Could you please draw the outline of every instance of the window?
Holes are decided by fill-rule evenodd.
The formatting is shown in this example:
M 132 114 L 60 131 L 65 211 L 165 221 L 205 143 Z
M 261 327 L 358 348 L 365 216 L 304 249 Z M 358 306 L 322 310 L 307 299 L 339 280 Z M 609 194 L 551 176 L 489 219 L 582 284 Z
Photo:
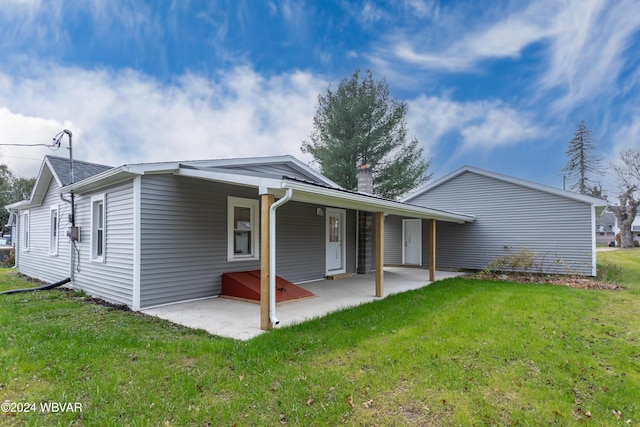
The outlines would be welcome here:
M 340 216 L 329 216 L 329 242 L 341 242 L 340 220 Z
M 50 239 L 49 244 L 49 255 L 57 255 L 58 251 L 58 235 L 59 231 L 58 214 L 58 206 L 56 205 L 50 207 L 50 218 L 49 222 L 50 226 L 50 231 L 49 235 Z
M 26 251 L 30 250 L 29 249 L 30 235 L 30 215 L 29 211 L 25 211 L 23 215 L 23 249 Z
M 105 199 L 104 195 L 91 197 L 91 223 L 92 227 L 91 236 L 91 260 L 97 262 L 104 262 L 104 257 L 106 244 L 105 233 L 105 223 L 106 225 L 105 216 L 106 212 L 105 207 Z
M 259 258 L 259 236 L 258 215 L 259 209 L 257 200 L 247 199 L 232 197 L 228 197 L 228 260 L 254 260 Z

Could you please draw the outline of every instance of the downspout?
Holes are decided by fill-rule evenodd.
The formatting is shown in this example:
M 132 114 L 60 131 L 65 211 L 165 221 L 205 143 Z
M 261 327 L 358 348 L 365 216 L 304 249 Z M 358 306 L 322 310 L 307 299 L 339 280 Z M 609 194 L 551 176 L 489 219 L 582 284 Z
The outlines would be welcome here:
M 273 325 L 277 325 L 279 321 L 276 316 L 276 233 L 276 209 L 286 203 L 291 199 L 293 190 L 289 188 L 286 192 L 285 196 L 274 203 L 270 206 L 269 239 L 269 288 L 269 318 Z

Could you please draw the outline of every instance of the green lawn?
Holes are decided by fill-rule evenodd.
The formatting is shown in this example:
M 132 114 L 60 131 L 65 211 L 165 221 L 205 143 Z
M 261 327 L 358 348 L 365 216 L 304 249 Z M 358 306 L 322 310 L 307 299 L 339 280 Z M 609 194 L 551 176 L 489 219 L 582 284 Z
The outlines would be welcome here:
M 82 295 L 64 290 L 0 296 L 0 403 L 35 403 L 35 413 L 0 412 L 0 425 L 164 426 L 301 425 L 571 425 L 626 426 L 640 423 L 640 250 L 598 253 L 599 261 L 629 289 L 621 291 L 593 291 L 550 285 L 532 285 L 458 278 L 438 282 L 426 288 L 397 295 L 293 327 L 279 329 L 245 342 L 215 337 L 130 312 L 124 312 L 85 302 Z M 82 412 L 44 412 L 39 405 L 54 402 L 82 404 Z M 17 282 L 9 269 L 0 271 L 0 290 L 32 285 Z

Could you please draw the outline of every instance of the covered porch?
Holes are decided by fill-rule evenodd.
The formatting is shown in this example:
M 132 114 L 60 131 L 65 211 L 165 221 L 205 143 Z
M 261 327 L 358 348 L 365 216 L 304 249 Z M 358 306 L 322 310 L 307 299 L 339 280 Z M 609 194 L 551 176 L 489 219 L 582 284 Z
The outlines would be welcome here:
M 260 305 L 218 297 L 204 299 L 178 303 L 142 310 L 143 313 L 161 318 L 187 327 L 205 330 L 214 335 L 243 340 L 250 339 L 265 331 L 260 327 Z M 300 284 L 300 286 L 314 293 L 316 297 L 304 300 L 280 304 L 278 308 L 279 327 L 292 325 L 342 309 L 377 300 L 373 283 L 375 274 L 366 274 L 340 280 L 324 280 Z M 425 270 L 420 268 L 384 267 L 384 296 L 424 287 L 431 283 Z M 435 271 L 435 279 L 440 280 L 462 274 L 457 272 Z
M 436 221 L 442 221 L 459 223 L 472 222 L 475 218 L 471 216 L 422 207 L 382 198 L 361 192 L 356 192 L 285 176 L 276 177 L 269 174 L 240 174 L 215 168 L 181 167 L 173 175 L 257 188 L 259 197 L 259 227 L 255 227 L 259 234 L 259 258 L 260 286 L 260 302 L 258 314 L 260 330 L 268 330 L 281 323 L 281 314 L 276 315 L 276 311 L 277 241 L 282 236 L 276 229 L 280 208 L 290 202 L 319 207 L 317 215 L 323 217 L 327 211 L 347 210 L 370 215 L 369 219 L 371 226 L 364 228 L 376 230 L 371 240 L 376 246 L 370 248 L 373 274 L 364 275 L 369 278 L 360 292 L 362 296 L 382 297 L 395 291 L 385 285 L 384 250 L 385 241 L 384 232 L 385 215 L 396 215 L 428 221 L 429 239 L 429 270 L 416 270 L 420 275 L 421 284 L 436 280 Z M 339 237 L 336 241 L 342 253 L 341 258 L 346 260 L 346 243 Z M 333 225 L 326 224 L 326 246 L 335 241 L 330 238 Z M 336 230 L 345 230 L 346 224 L 343 217 L 336 221 Z M 300 251 L 305 249 L 305 242 L 298 242 Z M 327 271 L 334 271 L 330 267 L 327 260 Z M 340 270 L 347 272 L 343 263 Z M 327 213 L 326 218 L 335 218 Z M 295 217 L 289 221 L 298 221 Z

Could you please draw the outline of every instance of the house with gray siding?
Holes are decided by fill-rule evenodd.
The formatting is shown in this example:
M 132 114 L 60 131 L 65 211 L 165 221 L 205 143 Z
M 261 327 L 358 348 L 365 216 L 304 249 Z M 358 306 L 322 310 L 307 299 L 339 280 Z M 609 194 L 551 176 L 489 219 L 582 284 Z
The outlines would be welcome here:
M 110 302 L 124 304 L 135 310 L 182 301 L 219 296 L 222 273 L 260 270 L 270 287 L 263 293 L 272 305 L 272 281 L 276 275 L 295 283 L 323 279 L 329 275 L 353 273 L 366 264 L 365 273 L 375 270 L 376 294 L 382 297 L 385 216 L 462 224 L 475 221 L 473 216 L 385 199 L 362 193 L 347 191 L 292 156 L 132 164 L 113 167 L 74 162 L 76 181 L 70 182 L 69 161 L 48 155 L 44 161 L 31 198 L 6 207 L 18 218 L 17 267 L 19 272 L 51 283 L 70 277 L 72 287 Z M 76 229 L 70 231 L 72 213 Z M 260 326 L 268 329 L 268 321 Z M 65 236 L 68 229 L 72 238 Z
M 55 282 L 70 276 L 72 244 L 65 236 L 65 229 L 70 225 L 71 201 L 60 193 L 60 188 L 71 183 L 70 164 L 68 159 L 52 156 L 45 156 L 29 200 L 16 203 L 7 207 L 15 219 L 12 225 L 13 242 L 16 247 L 16 264 L 18 271 L 36 279 L 47 282 Z M 78 181 L 109 169 L 111 167 L 87 162 L 75 161 L 75 176 Z
M 466 166 L 408 195 L 402 201 L 411 204 L 473 215 L 476 221 L 459 224 L 437 222 L 436 261 L 439 268 L 465 269 L 477 270 L 482 269 L 498 257 L 516 254 L 525 248 L 535 255 L 535 270 L 552 273 L 567 274 L 596 275 L 595 238 L 596 218 L 606 206 L 606 201 L 477 168 Z M 385 220 L 385 262 L 389 264 L 425 266 L 429 264 L 425 249 L 429 242 L 424 223 L 421 219 L 390 215 Z

